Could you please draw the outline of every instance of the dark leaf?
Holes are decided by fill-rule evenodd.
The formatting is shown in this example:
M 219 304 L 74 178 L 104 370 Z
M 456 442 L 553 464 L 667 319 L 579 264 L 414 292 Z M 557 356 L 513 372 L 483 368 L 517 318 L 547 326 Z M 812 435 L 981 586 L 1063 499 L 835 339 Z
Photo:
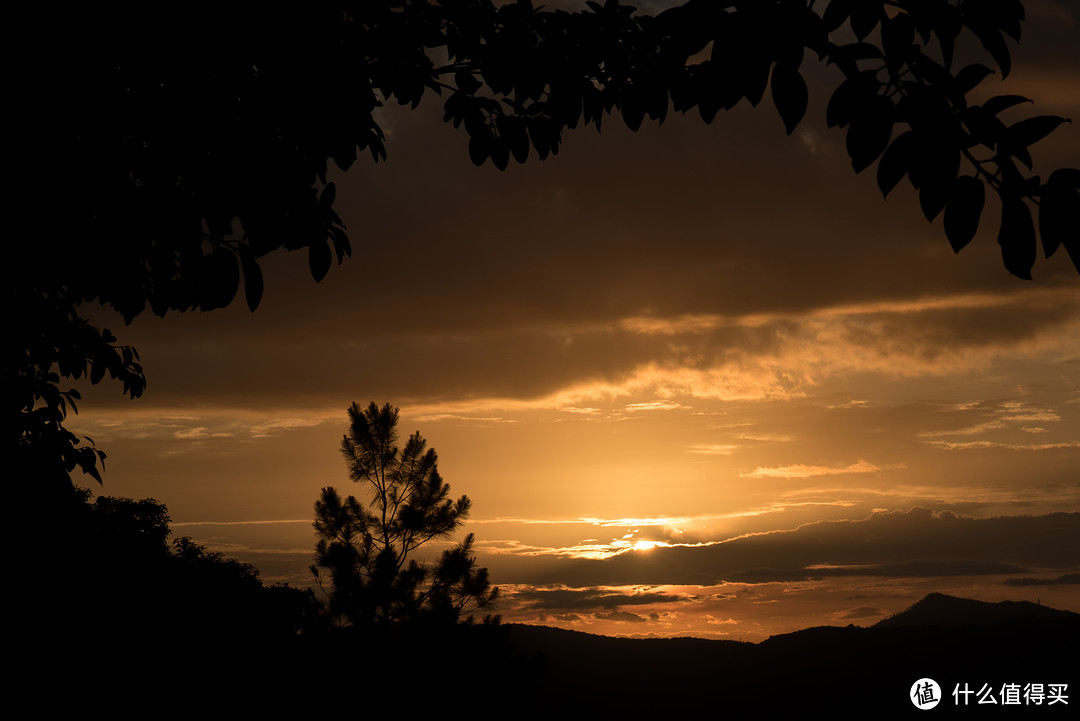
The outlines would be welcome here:
M 980 24 L 969 26 L 981 42 L 983 46 L 999 66 L 1003 79 L 1009 75 L 1011 68 L 1011 60 L 1009 52 L 1001 33 L 998 29 Z
M 843 127 L 847 126 L 864 105 L 873 101 L 880 84 L 876 79 L 876 74 L 871 71 L 867 71 L 846 80 L 835 90 L 828 104 L 826 118 L 829 127 Z
M 351 141 L 335 150 L 332 157 L 336 165 L 342 170 L 348 170 L 356 160 L 356 144 Z
M 336 195 L 336 188 L 333 182 L 330 182 L 324 187 L 319 199 L 319 205 L 320 209 L 324 214 L 331 211 Z
M 996 115 L 1004 110 L 1021 103 L 1032 102 L 1032 99 L 1017 95 L 1006 95 L 1002 96 L 994 96 L 982 104 L 982 108 L 988 113 L 992 115 Z
M 509 162 L 510 150 L 508 142 L 503 138 L 492 138 L 490 158 L 497 169 L 504 170 L 507 168 Z
M 882 44 L 889 67 L 895 70 L 905 63 L 910 53 L 914 40 L 914 26 L 910 16 L 905 13 L 900 13 L 891 18 L 885 17 L 882 21 Z
M 946 68 L 951 68 L 953 60 L 955 41 L 962 28 L 962 21 L 959 10 L 955 7 L 944 3 L 937 6 L 933 25 L 941 48 L 943 64 Z
M 842 45 L 829 45 L 827 51 L 830 64 L 835 63 L 848 79 L 859 75 L 858 61 L 867 59 L 884 60 L 884 55 L 879 47 L 869 43 L 858 42 Z
M 831 0 L 826 7 L 822 17 L 826 31 L 831 32 L 837 29 L 847 20 L 850 15 L 852 6 L 859 0 Z
M 1063 122 L 1069 122 L 1064 118 L 1056 116 L 1037 116 L 1020 121 L 1008 128 L 1006 132 L 1006 139 L 1011 149 L 1027 148 L 1047 136 Z
M 1053 171 L 1048 179 L 1048 185 L 1080 189 L 1080 169 L 1070 168 L 1064 168 Z
M 621 111 L 623 119 L 627 127 L 632 131 L 636 132 L 640 127 L 643 121 L 645 114 L 645 107 L 638 89 L 634 86 L 629 86 L 623 90 L 621 98 Z
M 877 182 L 880 189 L 886 197 L 899 182 L 909 170 L 915 142 L 915 137 L 912 131 L 906 131 L 894 139 L 882 156 L 877 171 Z
M 227 307 L 235 297 L 240 281 L 240 266 L 236 256 L 229 249 L 221 248 L 205 257 L 205 282 L 203 286 L 200 305 L 204 311 Z
M 976 233 L 985 201 L 985 185 L 977 177 L 963 176 L 956 179 L 953 185 L 952 194 L 945 211 L 943 224 L 949 242 L 956 254 L 971 241 Z
M 507 139 L 512 155 L 518 163 L 524 164 L 528 158 L 530 146 L 529 139 L 524 122 L 519 121 L 511 123 L 508 129 Z
M 1012 274 L 1027 280 L 1031 280 L 1031 270 L 1036 259 L 1036 242 L 1034 225 L 1030 211 L 1026 203 L 1021 199 L 1014 198 L 1004 201 L 1002 209 L 1002 218 L 998 239 L 1005 267 Z
M 260 303 L 264 288 L 263 278 L 261 269 L 253 256 L 246 254 L 241 254 L 241 261 L 243 270 L 245 291 L 245 298 L 250 311 L 254 311 Z
M 808 101 L 807 85 L 796 67 L 778 64 L 773 69 L 771 85 L 773 101 L 783 121 L 788 135 L 792 133 L 804 116 Z
M 935 182 L 933 183 L 924 183 L 919 190 L 919 199 L 920 207 L 928 222 L 932 222 L 945 207 L 949 199 L 950 184 L 945 182 Z
M 854 114 L 853 109 L 858 97 L 853 79 L 847 79 L 833 93 L 827 107 L 826 118 L 828 127 L 844 127 L 849 123 Z
M 996 4 L 997 15 L 996 20 L 998 26 L 1015 41 L 1019 42 L 1021 37 L 1021 22 L 1025 16 L 1024 8 L 1020 0 L 999 0 Z
M 326 275 L 332 262 L 332 252 L 329 245 L 323 238 L 312 243 L 309 247 L 309 268 L 313 278 L 316 282 L 320 282 Z
M 847 134 L 846 145 L 848 153 L 852 160 L 852 165 L 856 172 L 860 172 L 871 165 L 887 147 L 892 134 L 894 106 L 888 99 L 882 96 L 873 96 L 872 100 L 852 122 Z
M 472 73 L 463 69 L 455 72 L 455 81 L 459 89 L 463 92 L 469 95 L 473 95 L 478 90 L 482 87 L 482 82 L 477 79 Z
M 1068 255 L 1079 274 L 1080 272 L 1080 239 L 1075 232 L 1072 236 L 1064 238 L 1062 242 Z
M 879 0 L 858 0 L 852 4 L 850 21 L 851 27 L 857 38 L 861 40 L 871 33 L 877 25 L 882 15 L 883 2 Z
M 743 91 L 747 100 L 755 107 L 759 104 L 764 95 L 769 80 L 772 61 L 767 55 L 755 54 L 748 57 L 746 65 L 742 68 L 743 78 Z
M 335 251 L 338 264 L 343 262 L 345 257 L 351 257 L 351 243 L 346 232 L 341 227 L 333 226 L 329 229 L 329 235 Z
M 477 133 L 470 137 L 468 149 L 470 158 L 475 165 L 480 166 L 484 163 L 489 156 L 491 151 L 491 137 L 485 133 Z
M 961 95 L 965 95 L 981 83 L 987 77 L 993 73 L 993 69 L 981 64 L 972 64 L 965 67 L 958 72 L 955 77 L 955 85 L 957 90 Z
M 1046 257 L 1050 257 L 1063 243 L 1074 263 L 1079 259 L 1076 254 L 1077 246 L 1080 241 L 1080 192 L 1073 188 L 1065 186 L 1054 187 L 1048 183 L 1047 188 L 1040 201 L 1039 212 L 1039 229 Z
M 985 107 L 977 106 L 972 106 L 965 109 L 961 115 L 962 122 L 967 128 L 974 143 L 981 144 L 990 149 L 995 149 L 999 140 L 1004 136 L 1006 128 L 1002 122 L 994 115 L 986 111 Z

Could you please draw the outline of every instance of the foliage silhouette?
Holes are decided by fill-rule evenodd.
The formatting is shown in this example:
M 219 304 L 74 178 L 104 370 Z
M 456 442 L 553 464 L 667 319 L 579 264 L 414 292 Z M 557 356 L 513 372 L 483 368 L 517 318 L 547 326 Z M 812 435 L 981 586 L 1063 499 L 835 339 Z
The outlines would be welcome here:
M 62 501 L 39 506 L 15 506 L 15 511 L 32 516 L 35 534 L 15 560 L 28 566 L 11 575 L 24 597 L 16 603 L 13 655 L 26 670 L 26 684 L 16 684 L 31 696 L 47 699 L 49 707 L 82 711 L 99 706 L 115 716 L 117 709 L 160 708 L 165 701 L 173 711 L 239 701 L 247 709 L 262 696 L 280 704 L 300 670 L 310 666 L 305 637 L 318 638 L 318 603 L 311 592 L 284 585 L 264 585 L 255 567 L 209 550 L 185 537 L 172 539 L 168 509 L 154 499 L 92 497 L 86 489 L 72 488 Z M 64 693 L 56 693 L 62 678 Z
M 74 488 L 66 504 L 53 508 L 57 527 L 39 544 L 41 558 L 50 560 L 52 577 L 47 582 L 77 590 L 88 613 L 111 634 L 136 637 L 149 629 L 178 641 L 222 635 L 252 639 L 259 634 L 278 639 L 291 637 L 305 625 L 313 599 L 310 593 L 287 587 L 265 588 L 254 566 L 206 549 L 187 536 L 170 540 L 170 518 L 166 506 L 153 499 L 140 500 L 100 496 L 91 503 L 89 491 Z M 67 594 L 58 595 L 61 604 L 68 601 Z M 293 611 L 279 614 L 288 605 Z
M 35 96 L 45 151 L 28 185 L 51 189 L 57 167 L 76 192 L 57 202 L 50 193 L 36 193 L 38 217 L 49 217 L 49 242 L 14 244 L 14 260 L 3 278 L 9 304 L 23 315 L 4 361 L 6 434 L 18 476 L 61 479 L 77 466 L 96 478 L 102 454 L 62 428 L 66 407 L 78 394 L 59 391 L 60 378 L 120 379 L 133 399 L 146 385 L 136 354 L 79 318 L 77 305 L 95 300 L 118 310 L 128 322 L 149 307 L 154 314 L 228 306 L 243 285 L 246 304 L 254 311 L 264 293 L 259 259 L 278 248 L 305 251 L 315 281 L 351 253 L 351 240 L 334 208 L 335 186 L 326 180 L 329 163 L 348 170 L 361 150 L 385 159 L 384 136 L 372 113 L 385 100 L 416 107 L 429 90 L 443 96 L 444 120 L 465 129 L 471 161 L 498 167 L 558 153 L 563 130 L 594 123 L 617 111 L 630 129 L 696 108 L 705 123 L 744 100 L 757 106 L 768 91 L 789 135 L 804 117 L 810 95 L 802 73 L 807 57 L 838 66 L 845 78 L 830 98 L 827 121 L 846 131 L 846 147 L 856 173 L 877 163 L 876 183 L 886 195 L 907 176 L 929 221 L 943 214 L 944 232 L 956 252 L 969 244 L 982 219 L 988 188 L 1002 200 L 998 238 L 1006 270 L 1030 279 L 1040 237 L 1047 257 L 1062 246 L 1080 269 L 1080 170 L 1056 169 L 1045 178 L 1031 174 L 1031 148 L 1066 119 L 1037 115 L 1006 125 L 999 115 L 1029 99 L 1002 95 L 974 104 L 968 97 L 997 67 L 1003 78 L 1012 68 L 1006 37 L 1019 41 L 1024 10 L 1019 0 L 694 0 L 651 16 L 613 0 L 576 12 L 541 10 L 525 0 L 497 6 L 489 0 L 388 0 L 347 4 L 198 10 L 149 5 L 138 12 L 94 6 L 49 16 L 51 47 L 63 49 L 42 59 Z M 957 46 L 978 43 L 991 62 L 954 66 Z
M 453 501 L 438 471 L 436 454 L 417 431 L 400 450 L 397 444 L 398 409 L 387 404 L 380 408 L 373 402 L 364 410 L 355 403 L 349 408 L 350 430 L 343 438 L 341 450 L 348 464 L 351 480 L 364 486 L 371 499 L 366 503 L 351 495 L 344 499 L 334 487 L 325 487 L 315 505 L 316 561 L 310 568 L 320 587 L 324 584 L 319 569 L 327 569 L 333 588 L 327 592 L 330 614 L 343 623 L 355 625 L 386 624 L 398 620 L 455 622 L 493 604 L 499 592 L 489 584 L 487 568 L 476 568 L 472 533 L 452 549 L 445 550 L 434 564 L 418 563 L 413 552 L 426 543 L 451 536 L 468 514 L 471 502 L 465 495 Z

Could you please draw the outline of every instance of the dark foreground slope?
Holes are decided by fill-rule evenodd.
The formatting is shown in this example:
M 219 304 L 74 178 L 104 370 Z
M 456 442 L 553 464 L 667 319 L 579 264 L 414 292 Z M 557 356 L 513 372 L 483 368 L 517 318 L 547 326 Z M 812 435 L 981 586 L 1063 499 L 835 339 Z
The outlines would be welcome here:
M 537 695 L 540 714 L 607 717 L 628 713 L 704 713 L 712 717 L 733 714 L 804 717 L 821 713 L 842 717 L 891 717 L 923 714 L 907 699 L 913 682 L 929 676 L 940 684 L 942 699 L 933 714 L 1005 715 L 1014 718 L 1066 718 L 1080 705 L 1080 677 L 1076 657 L 1080 633 L 1080 615 L 1022 603 L 991 604 L 933 594 L 907 611 L 871 627 L 819 627 L 773 637 L 759 644 L 691 639 L 619 639 L 541 627 L 513 626 L 510 635 L 521 651 L 543 655 L 547 670 Z M 1069 703 L 1012 706 L 1002 704 L 1001 691 L 1004 684 L 1069 683 Z M 967 707 L 956 703 L 951 692 L 958 686 L 972 690 Z M 997 704 L 978 704 L 978 693 L 986 684 Z

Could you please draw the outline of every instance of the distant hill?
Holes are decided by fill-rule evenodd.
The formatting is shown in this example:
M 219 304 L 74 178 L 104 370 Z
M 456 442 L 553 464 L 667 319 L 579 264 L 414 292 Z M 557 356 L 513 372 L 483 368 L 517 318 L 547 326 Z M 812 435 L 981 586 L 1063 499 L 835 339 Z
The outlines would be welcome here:
M 1080 638 L 1080 615 L 1023 602 L 988 603 L 932 593 L 907 610 L 871 627 L 817 627 L 772 637 L 758 644 L 684 638 L 662 639 L 613 638 L 538 626 L 509 625 L 510 637 L 520 652 L 542 657 L 546 671 L 532 704 L 535 717 L 595 715 L 705 713 L 712 717 L 733 714 L 804 717 L 814 711 L 841 717 L 885 718 L 922 713 L 906 698 L 912 684 L 923 676 L 937 680 L 947 697 L 958 683 L 999 686 L 1005 683 L 1068 683 L 1073 692 L 1070 707 L 1080 702 L 1080 676 L 1074 660 Z M 950 696 L 934 713 L 959 712 Z M 980 717 L 994 710 L 979 707 Z
M 975 626 L 1035 619 L 1050 621 L 1056 620 L 1079 619 L 1080 615 L 1069 611 L 1055 609 L 1025 601 L 1005 601 L 994 603 L 956 597 L 938 593 L 931 593 L 908 609 L 874 624 L 874 628 L 951 627 Z

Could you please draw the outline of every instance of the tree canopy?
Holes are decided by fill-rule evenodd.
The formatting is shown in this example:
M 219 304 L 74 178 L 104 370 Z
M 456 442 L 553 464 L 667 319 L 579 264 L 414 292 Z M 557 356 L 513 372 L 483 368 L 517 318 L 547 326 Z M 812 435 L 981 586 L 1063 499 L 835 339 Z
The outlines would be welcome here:
M 489 584 L 487 568 L 476 568 L 472 552 L 473 534 L 446 551 L 432 564 L 417 561 L 414 552 L 429 542 L 449 538 L 467 516 L 472 502 L 464 495 L 453 501 L 437 469 L 437 456 L 417 431 L 401 449 L 397 444 L 398 410 L 387 404 L 380 408 L 373 402 L 364 410 L 354 402 L 348 411 L 350 422 L 349 433 L 343 437 L 342 448 L 351 479 L 363 487 L 362 501 L 351 495 L 343 499 L 334 487 L 325 487 L 315 505 L 316 561 L 310 568 L 321 587 L 320 568 L 329 571 L 332 587 L 328 594 L 330 614 L 351 625 L 424 620 L 456 621 L 491 606 L 499 592 Z
M 364 150 L 376 161 L 386 157 L 385 137 L 372 112 L 386 101 L 414 107 L 431 94 L 439 95 L 446 121 L 464 129 L 471 162 L 499 167 L 558 154 L 564 130 L 602 123 L 616 113 L 632 131 L 675 112 L 697 112 L 706 124 L 744 100 L 757 106 L 768 94 L 790 135 L 809 106 L 805 66 L 814 61 L 836 65 L 845 78 L 830 96 L 826 121 L 846 132 L 846 147 L 855 173 L 877 165 L 875 182 L 885 195 L 907 177 L 928 221 L 942 214 L 945 235 L 956 252 L 969 243 L 983 219 L 988 190 L 999 196 L 998 240 L 1007 272 L 1029 279 L 1041 244 L 1046 257 L 1062 246 L 1080 269 L 1080 171 L 1066 167 L 1035 176 L 1030 149 L 1066 120 L 1039 114 L 1006 125 L 1001 113 L 1030 101 L 1012 94 L 975 102 L 973 91 L 993 73 L 1010 74 L 1009 40 L 1020 40 L 1024 10 L 1020 0 L 690 0 L 652 16 L 613 0 L 573 12 L 535 7 L 527 0 L 497 5 L 489 0 L 388 0 L 326 5 L 203 9 L 147 6 L 135 11 L 86 6 L 49 18 L 50 48 L 25 82 L 50 89 L 37 111 L 42 156 L 32 169 L 33 210 L 48 222 L 47 242 L 18 242 L 4 279 L 8 302 L 22 313 L 3 363 L 5 397 L 17 467 L 32 467 L 31 475 L 62 479 L 77 466 L 94 475 L 102 454 L 62 428 L 63 416 L 78 394 L 59 391 L 60 378 L 118 379 L 133 399 L 146 384 L 136 352 L 79 318 L 79 304 L 98 300 L 129 320 L 149 309 L 154 313 L 227 307 L 241 291 L 253 311 L 264 293 L 259 259 L 277 249 L 304 250 L 315 281 L 352 253 L 351 239 L 336 211 L 330 163 L 346 171 Z M 962 46 L 980 48 L 987 60 L 959 66 Z

